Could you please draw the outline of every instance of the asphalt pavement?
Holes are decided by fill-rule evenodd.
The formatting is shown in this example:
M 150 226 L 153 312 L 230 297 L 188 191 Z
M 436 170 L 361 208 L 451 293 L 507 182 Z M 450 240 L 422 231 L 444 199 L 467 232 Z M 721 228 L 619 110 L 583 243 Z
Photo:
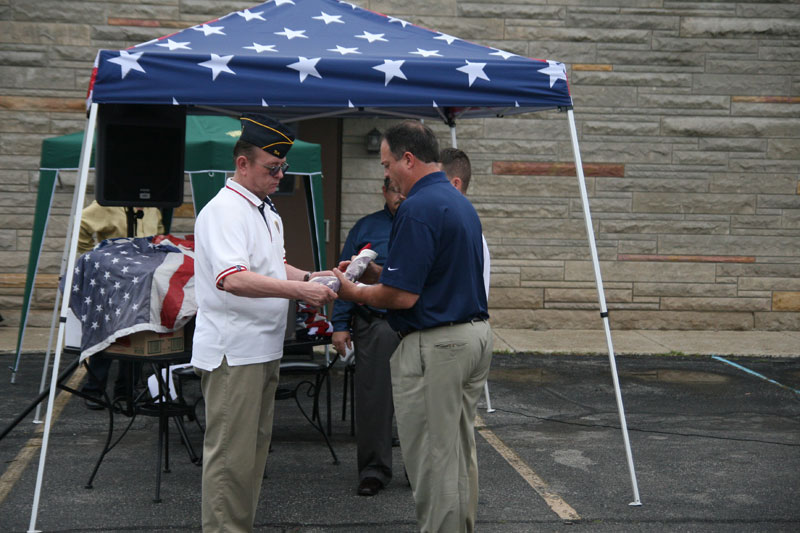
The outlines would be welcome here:
M 707 532 L 800 531 L 800 359 L 772 354 L 742 356 L 680 355 L 675 349 L 660 355 L 618 355 L 616 360 L 641 506 L 629 505 L 635 501 L 608 356 L 556 354 L 507 351 L 495 354 L 489 383 L 493 413 L 482 399 L 477 439 L 480 474 L 479 532 L 668 531 Z M 170 472 L 162 474 L 161 503 L 153 503 L 156 482 L 157 418 L 137 416 L 118 445 L 106 455 L 91 490 L 84 487 L 106 439 L 109 413 L 87 410 L 79 397 L 63 392 L 55 410 L 62 409 L 51 431 L 36 524 L 38 530 L 63 532 L 200 531 L 200 468 L 192 463 L 173 426 L 169 434 Z M 340 462 L 336 465 L 320 434 L 305 420 L 293 400 L 278 401 L 273 443 L 256 520 L 257 532 L 415 532 L 412 493 L 402 473 L 402 451 L 395 447 L 395 480 L 372 499 L 356 495 L 355 439 L 350 435 L 350 419 L 342 420 L 343 371 L 337 365 L 332 372 L 332 444 Z M 0 532 L 29 531 L 38 463 L 41 426 L 29 417 L 0 441 Z M 14 384 L 0 378 L 0 428 L 4 428 L 37 394 L 43 359 L 42 353 L 27 353 Z M 203 435 L 197 426 L 187 422 L 189 440 L 199 451 Z M 184 395 L 191 400 L 198 397 L 197 383 L 189 382 Z M 114 418 L 117 435 L 131 419 L 119 414 Z M 13 358 L 7 352 L 0 357 L 5 367 Z

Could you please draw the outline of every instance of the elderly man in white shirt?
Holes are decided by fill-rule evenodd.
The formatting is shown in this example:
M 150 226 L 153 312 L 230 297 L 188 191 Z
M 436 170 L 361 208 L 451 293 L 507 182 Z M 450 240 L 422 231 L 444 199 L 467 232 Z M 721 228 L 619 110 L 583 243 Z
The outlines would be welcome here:
M 206 404 L 206 429 L 203 454 L 202 519 L 203 531 L 252 531 L 253 524 L 271 438 L 275 393 L 278 381 L 289 299 L 302 300 L 314 306 L 322 306 L 336 299 L 336 294 L 323 284 L 306 283 L 313 274 L 286 264 L 283 223 L 267 195 L 274 193 L 287 168 L 285 158 L 294 141 L 294 135 L 286 126 L 264 115 L 248 114 L 242 117 L 242 134 L 234 149 L 235 174 L 199 214 L 195 226 L 196 251 L 195 276 L 198 310 L 193 345 L 192 364 L 199 375 Z

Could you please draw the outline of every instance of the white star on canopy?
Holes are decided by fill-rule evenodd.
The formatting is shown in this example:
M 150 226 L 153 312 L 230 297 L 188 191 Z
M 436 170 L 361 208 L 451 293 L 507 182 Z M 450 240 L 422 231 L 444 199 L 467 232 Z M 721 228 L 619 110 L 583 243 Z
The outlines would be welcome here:
M 377 34 L 370 33 L 365 30 L 362 35 L 355 35 L 354 37 L 368 40 L 370 44 L 375 41 L 379 41 L 388 42 L 388 40 L 383 38 L 384 34 L 383 33 Z
M 426 50 L 418 48 L 417 47 L 417 51 L 408 53 L 414 55 L 419 55 L 425 57 L 443 57 L 439 52 L 438 50 Z
M 178 49 L 182 49 L 191 50 L 189 46 L 190 42 L 176 42 L 171 39 L 167 39 L 167 43 L 158 43 L 157 46 L 162 47 L 168 47 L 170 51 Z
M 291 40 L 294 38 L 309 38 L 304 34 L 306 30 L 292 30 L 288 28 L 284 27 L 284 32 L 273 32 L 277 35 L 281 35 L 287 37 L 287 39 Z
M 253 46 L 242 47 L 244 48 L 253 50 L 260 54 L 260 53 L 265 51 L 272 52 L 277 52 L 274 45 L 263 45 L 253 42 Z
M 203 24 L 199 27 L 193 27 L 192 30 L 203 32 L 206 37 L 213 34 L 226 35 L 222 30 L 225 26 L 210 26 L 207 24 Z
M 198 65 L 212 70 L 212 80 L 216 80 L 217 76 L 222 72 L 230 73 L 235 75 L 235 72 L 230 69 L 226 64 L 234 57 L 233 55 L 225 56 L 220 56 L 211 52 L 211 59 L 204 62 L 198 63 Z
M 120 53 L 119 57 L 107 60 L 110 62 L 121 66 L 121 76 L 124 80 L 130 70 L 134 70 L 145 73 L 144 68 L 139 65 L 138 62 L 144 52 L 129 53 L 123 50 Z
M 445 34 L 440 32 L 440 34 L 436 37 L 433 38 L 437 40 L 442 40 L 446 41 L 448 45 L 451 45 L 455 40 L 459 40 L 459 39 L 453 36 Z
M 236 13 L 247 21 L 255 19 L 266 21 L 262 16 L 263 11 L 256 12 L 254 13 L 249 11 L 249 9 L 245 9 Z
M 311 58 L 311 59 L 299 56 L 297 62 L 288 65 L 286 66 L 299 72 L 299 79 L 302 84 L 309 75 L 319 78 L 323 78 L 316 69 L 316 65 L 320 60 L 322 58 Z
M 465 59 L 466 65 L 457 68 L 458 71 L 468 74 L 469 87 L 471 86 L 477 78 L 484 79 L 482 80 L 490 81 L 489 77 L 483 72 L 483 69 L 486 65 L 486 63 L 481 63 L 477 62 L 473 63 Z
M 389 16 L 388 18 L 388 22 L 390 23 L 394 23 L 396 22 L 401 24 L 404 29 L 405 27 L 410 23 L 404 20 L 395 17 Z
M 506 60 L 511 57 L 515 56 L 517 55 L 503 50 L 497 49 L 495 49 L 496 51 L 488 55 L 499 56 Z
M 408 80 L 401 70 L 404 60 L 392 60 L 384 59 L 384 64 L 371 67 L 374 69 L 383 72 L 385 75 L 385 87 L 395 76 L 405 80 Z
M 555 82 L 560 79 L 565 81 L 567 81 L 566 74 L 566 69 L 564 64 L 559 62 L 547 60 L 548 65 L 546 68 L 540 69 L 536 72 L 538 72 L 549 76 L 549 82 L 551 89 Z
M 327 49 L 327 51 L 337 52 L 344 56 L 348 54 L 362 54 L 359 52 L 357 47 L 351 48 L 342 47 L 341 45 L 337 45 L 337 48 Z
M 311 17 L 316 20 L 320 20 L 324 21 L 326 25 L 333 23 L 339 23 L 344 24 L 344 21 L 341 20 L 341 15 L 329 15 L 326 13 L 321 11 L 321 16 Z
M 275 0 L 276 7 L 284 4 L 290 4 L 295 5 L 295 2 L 292 0 Z

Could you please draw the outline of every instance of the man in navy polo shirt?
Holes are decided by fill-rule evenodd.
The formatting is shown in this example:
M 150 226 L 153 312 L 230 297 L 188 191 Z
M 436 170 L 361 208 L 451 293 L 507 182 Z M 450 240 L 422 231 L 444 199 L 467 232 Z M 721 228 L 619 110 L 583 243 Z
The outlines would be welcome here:
M 492 342 L 483 277 L 482 231 L 478 216 L 471 204 L 449 181 L 438 165 L 438 142 L 429 128 L 416 121 L 405 121 L 387 130 L 381 145 L 381 159 L 385 177 L 390 178 L 407 198 L 397 211 L 390 238 L 389 253 L 377 284 L 366 286 L 348 283 L 338 270 L 333 270 L 342 282 L 339 298 L 388 309 L 388 321 L 403 339 L 391 359 L 392 384 L 399 439 L 416 504 L 418 525 L 422 532 L 473 531 L 477 512 L 478 482 L 474 427 L 477 402 L 487 377 L 491 360 Z

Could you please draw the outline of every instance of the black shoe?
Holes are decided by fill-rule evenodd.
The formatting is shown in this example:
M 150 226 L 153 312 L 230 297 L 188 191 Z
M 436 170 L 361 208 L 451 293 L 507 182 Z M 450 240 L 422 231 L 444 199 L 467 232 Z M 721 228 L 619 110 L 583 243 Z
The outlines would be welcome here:
M 102 402 L 102 395 L 98 392 L 85 392 L 93 398 L 84 398 L 84 403 L 86 408 L 92 410 L 101 410 L 106 409 Z
M 357 494 L 361 496 L 375 496 L 378 492 L 384 488 L 383 483 L 379 479 L 372 477 L 367 477 L 360 481 L 358 488 Z

